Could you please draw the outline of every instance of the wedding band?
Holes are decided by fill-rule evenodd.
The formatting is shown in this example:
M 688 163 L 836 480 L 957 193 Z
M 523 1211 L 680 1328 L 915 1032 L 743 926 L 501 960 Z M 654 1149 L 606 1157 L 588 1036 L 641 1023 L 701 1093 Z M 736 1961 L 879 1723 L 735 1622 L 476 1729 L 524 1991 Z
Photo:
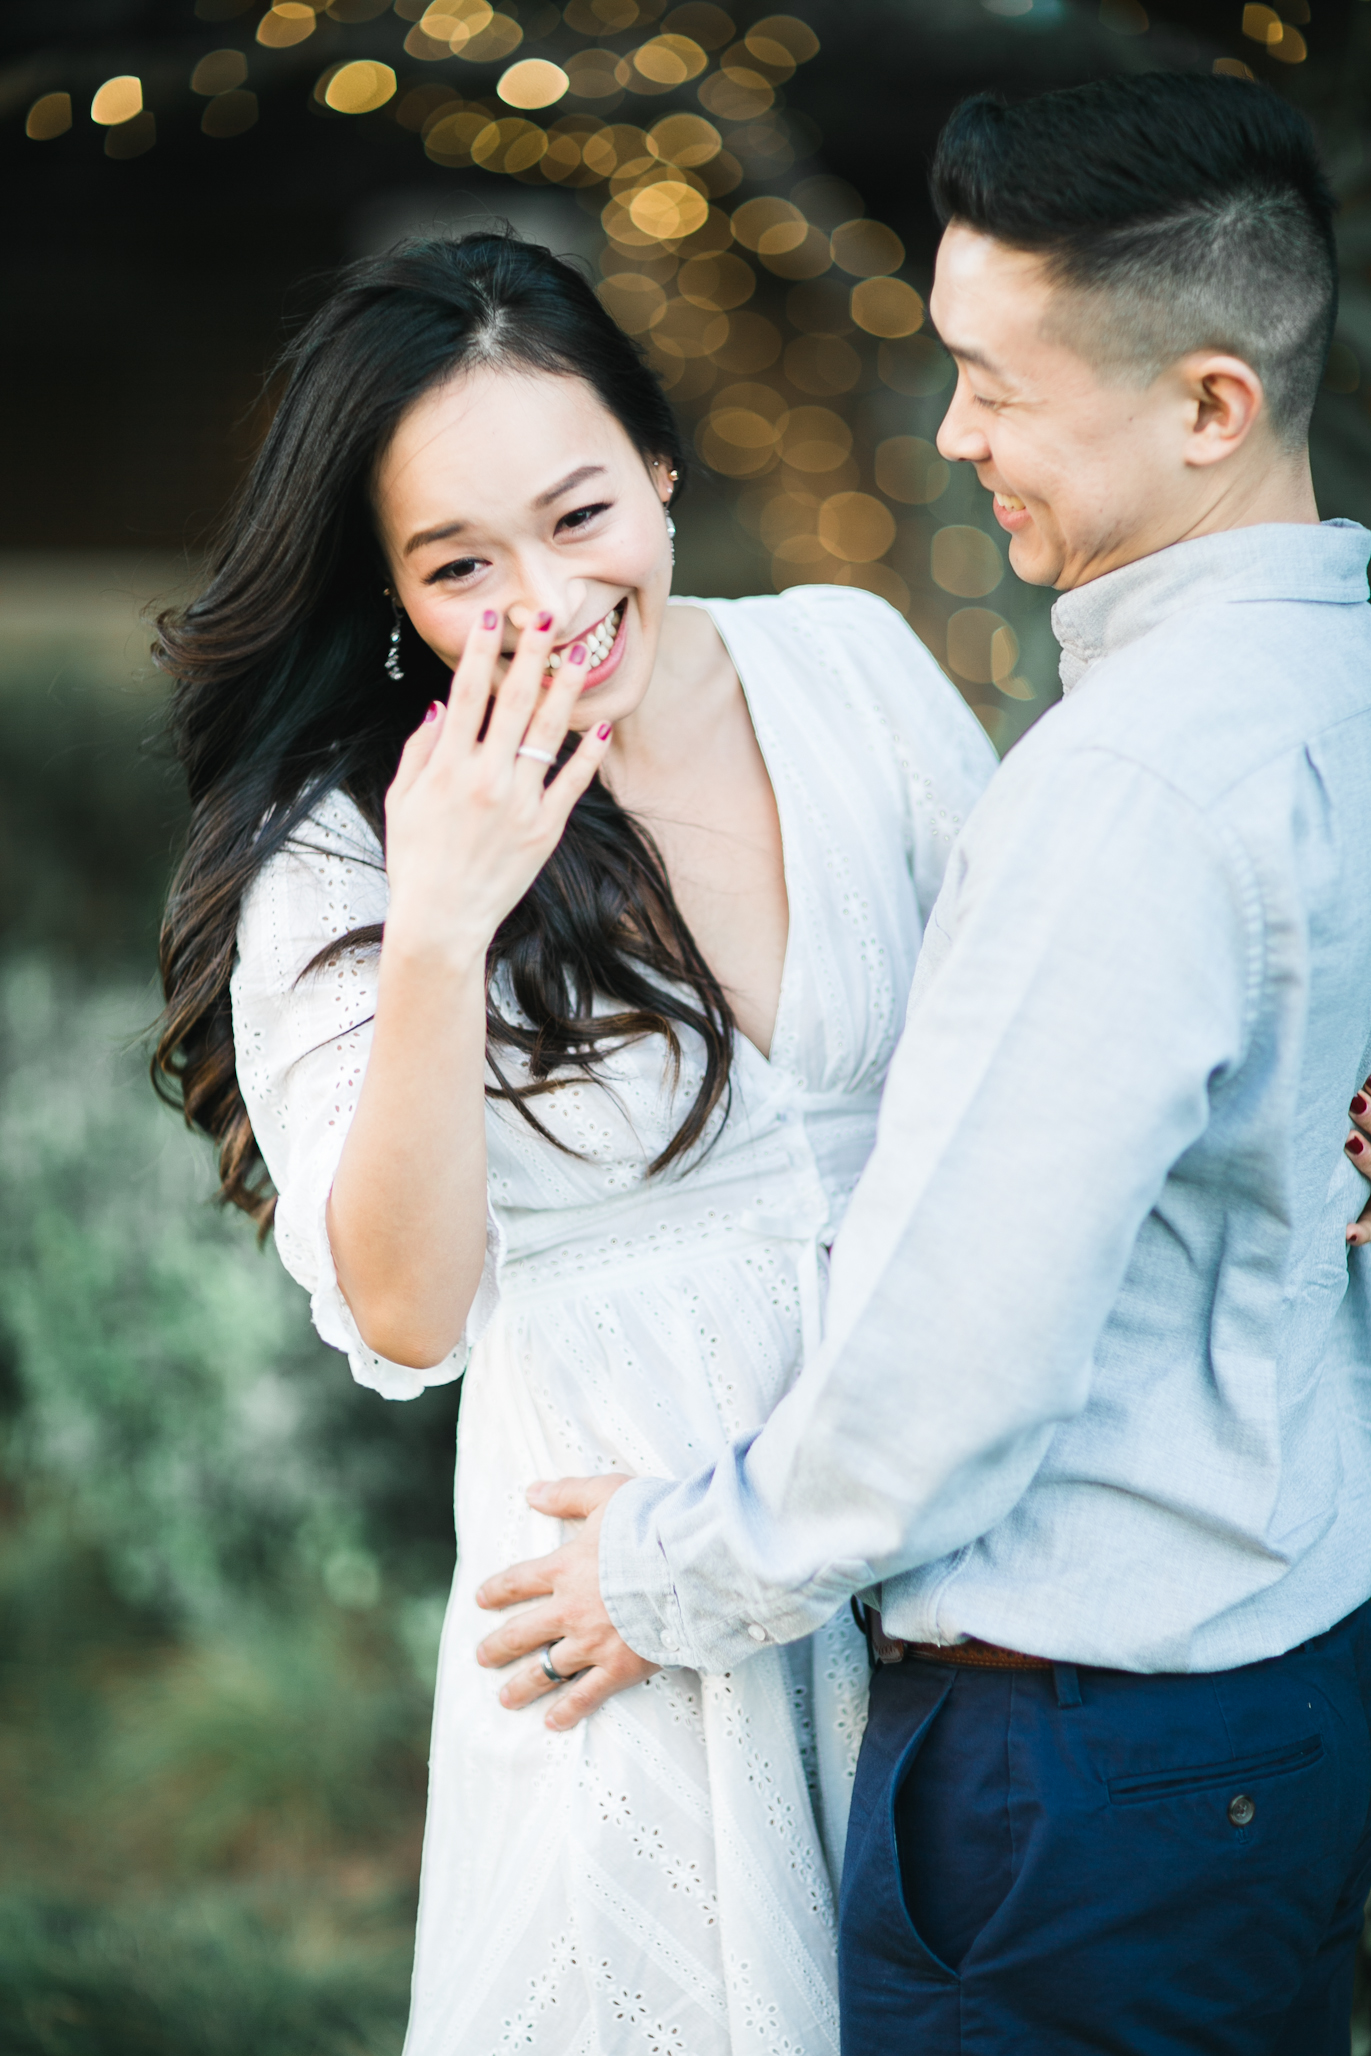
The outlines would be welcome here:
M 518 747 L 515 753 L 516 757 L 527 757 L 543 763 L 549 766 L 555 765 L 557 759 L 556 754 L 527 744 Z
M 540 1653 L 541 1666 L 549 1681 L 560 1684 L 569 1680 L 557 1671 L 551 1660 L 551 1645 L 544 1645 Z

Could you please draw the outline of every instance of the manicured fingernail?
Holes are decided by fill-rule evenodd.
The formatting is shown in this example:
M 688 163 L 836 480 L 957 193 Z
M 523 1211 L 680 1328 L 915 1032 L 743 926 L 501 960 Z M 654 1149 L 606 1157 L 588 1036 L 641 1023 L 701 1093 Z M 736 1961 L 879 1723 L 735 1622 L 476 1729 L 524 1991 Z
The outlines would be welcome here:
M 436 700 L 430 703 L 423 718 L 425 723 L 429 723 L 437 719 L 440 709 L 439 703 Z
M 551 612 L 545 611 L 538 615 L 535 625 L 539 632 L 547 632 L 553 626 L 553 617 Z
M 596 732 L 598 739 L 603 740 L 607 740 L 610 736 L 613 728 L 609 722 L 604 722 L 599 725 Z
M 1367 1111 L 1368 1101 L 1359 1093 L 1351 1100 L 1351 1110 L 1354 1114 L 1361 1115 Z
M 1365 1145 L 1360 1137 L 1354 1136 L 1347 1142 L 1346 1147 L 1351 1153 L 1358 1156 L 1364 1153 Z
M 492 631 L 498 626 L 498 615 L 494 609 L 486 609 L 482 616 L 482 627 L 488 631 Z
M 567 661 L 578 666 L 584 663 L 586 656 L 586 648 L 584 644 L 578 642 L 571 647 L 567 654 Z
M 1362 1092 L 1371 1092 L 1371 1077 L 1368 1077 L 1368 1079 L 1363 1081 Z

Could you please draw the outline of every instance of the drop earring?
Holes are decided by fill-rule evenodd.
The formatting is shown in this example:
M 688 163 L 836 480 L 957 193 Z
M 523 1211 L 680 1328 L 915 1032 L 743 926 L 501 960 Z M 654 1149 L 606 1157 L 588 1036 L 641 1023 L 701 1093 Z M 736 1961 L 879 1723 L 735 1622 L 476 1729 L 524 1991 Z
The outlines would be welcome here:
M 405 674 L 400 659 L 399 650 L 402 632 L 402 613 L 392 593 L 393 624 L 389 637 L 389 647 L 384 663 L 384 669 L 393 682 L 401 682 Z
M 670 500 L 668 499 L 664 506 L 667 533 L 669 542 L 671 560 L 674 565 L 675 555 L 674 541 L 676 533 L 676 525 L 670 511 Z M 668 471 L 668 477 L 673 493 L 679 479 L 679 471 L 671 467 Z M 654 460 L 654 468 L 660 468 L 660 460 Z

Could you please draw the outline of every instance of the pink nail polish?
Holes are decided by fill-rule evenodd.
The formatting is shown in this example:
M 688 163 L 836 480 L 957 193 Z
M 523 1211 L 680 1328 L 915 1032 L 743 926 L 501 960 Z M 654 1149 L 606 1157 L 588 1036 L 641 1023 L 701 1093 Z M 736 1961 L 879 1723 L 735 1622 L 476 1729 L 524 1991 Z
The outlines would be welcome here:
M 482 627 L 488 631 L 492 631 L 498 626 L 498 616 L 494 609 L 486 609 L 482 616 Z
M 573 664 L 580 665 L 584 663 L 586 658 L 586 649 L 584 644 L 578 642 L 571 647 L 567 654 L 567 661 Z
M 439 712 L 439 704 L 436 700 L 430 703 L 423 718 L 424 723 L 430 723 L 437 719 Z
M 612 726 L 608 721 L 600 724 L 596 731 L 598 739 L 602 740 L 606 740 L 610 737 L 612 730 Z
M 535 626 L 539 632 L 547 632 L 553 626 L 553 617 L 551 612 L 545 611 L 538 615 Z

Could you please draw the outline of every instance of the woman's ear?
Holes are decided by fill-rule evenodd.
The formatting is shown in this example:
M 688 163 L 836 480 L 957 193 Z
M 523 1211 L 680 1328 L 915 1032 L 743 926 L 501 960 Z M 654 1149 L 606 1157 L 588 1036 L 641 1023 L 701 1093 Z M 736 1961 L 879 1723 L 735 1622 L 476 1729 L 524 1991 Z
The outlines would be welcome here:
M 671 467 L 666 458 L 659 456 L 652 460 L 650 474 L 663 506 L 670 505 L 679 477 L 677 470 Z

